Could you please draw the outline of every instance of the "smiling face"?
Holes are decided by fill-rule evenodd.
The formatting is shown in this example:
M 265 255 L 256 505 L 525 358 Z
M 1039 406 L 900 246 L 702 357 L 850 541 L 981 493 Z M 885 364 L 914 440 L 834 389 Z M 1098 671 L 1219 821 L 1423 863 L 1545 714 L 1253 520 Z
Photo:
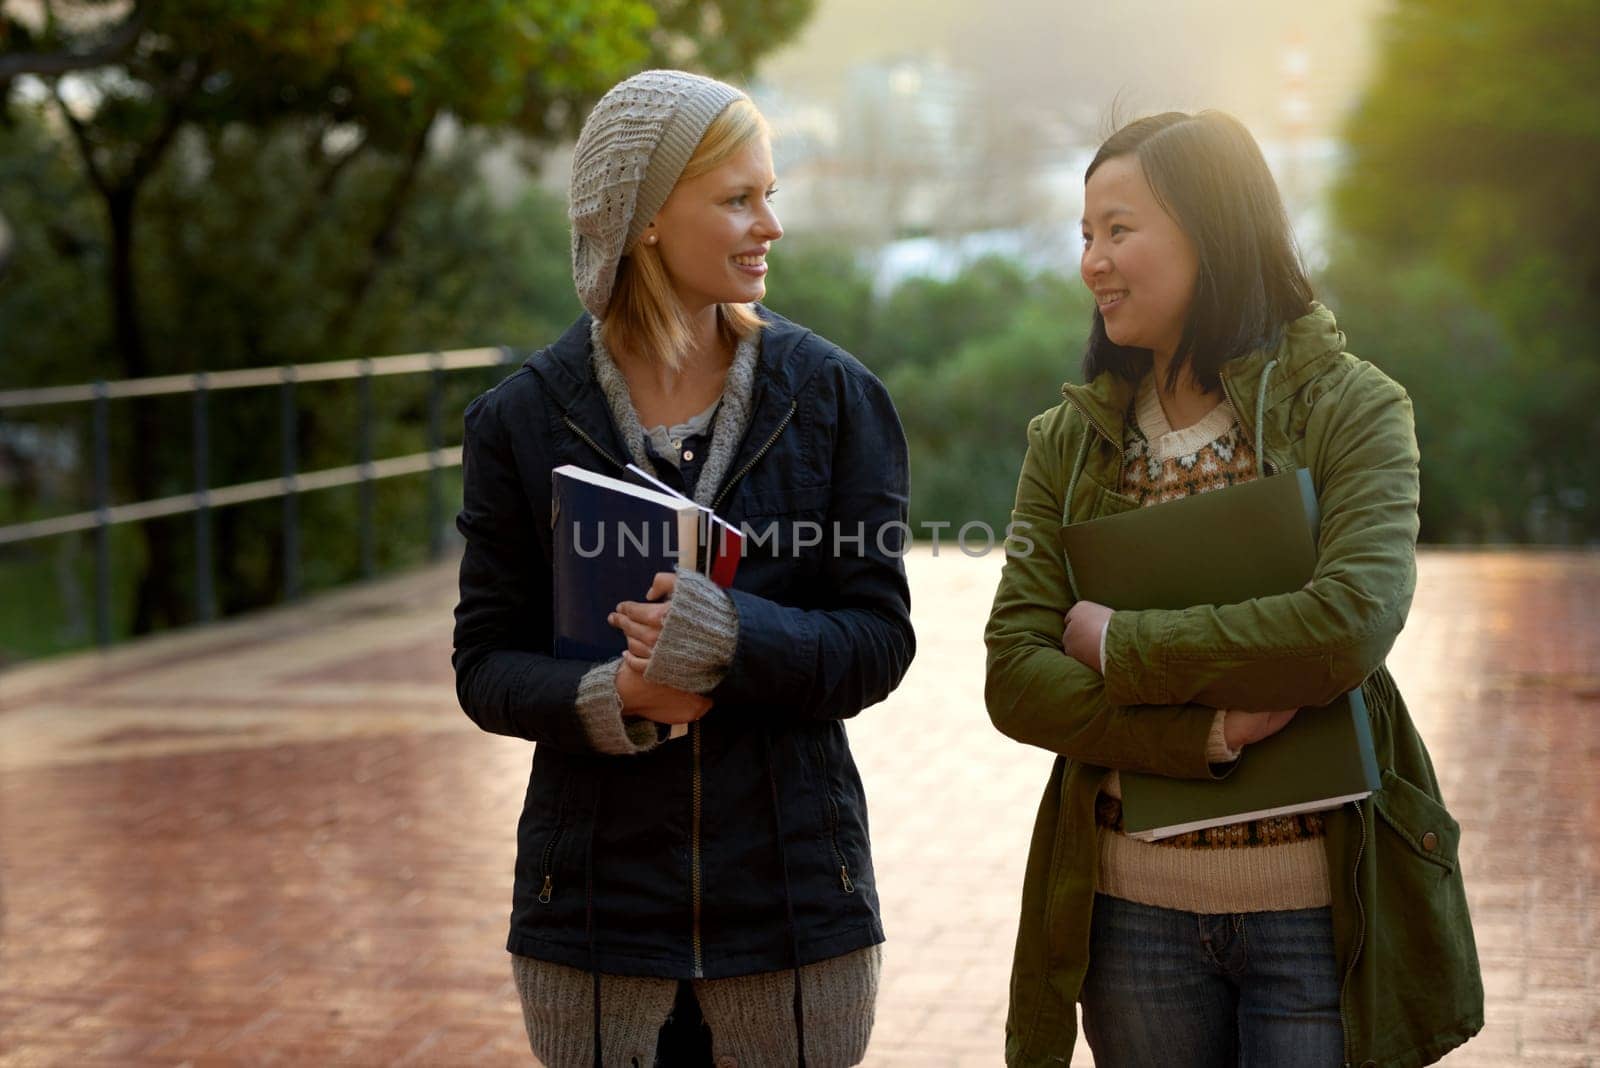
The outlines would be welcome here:
M 771 244 L 784 234 L 769 200 L 776 189 L 770 144 L 765 134 L 752 138 L 745 147 L 708 172 L 679 181 L 641 240 L 653 243 L 685 312 L 692 317 L 719 303 L 750 303 L 765 296 L 766 256 Z
M 1180 341 L 1193 297 L 1199 262 L 1194 244 L 1157 200 L 1135 155 L 1106 159 L 1086 181 L 1081 276 L 1093 295 L 1105 325 L 1106 337 L 1119 346 L 1152 350 L 1159 364 L 1169 360 Z

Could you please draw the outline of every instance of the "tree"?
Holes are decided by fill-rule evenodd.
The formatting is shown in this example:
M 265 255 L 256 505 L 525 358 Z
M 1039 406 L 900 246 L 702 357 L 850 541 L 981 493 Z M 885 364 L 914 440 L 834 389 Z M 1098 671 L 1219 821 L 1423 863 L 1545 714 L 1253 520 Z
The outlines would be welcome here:
M 872 366 L 891 369 L 910 363 L 928 366 L 952 359 L 966 341 L 990 338 L 1006 330 L 1020 309 L 1033 302 L 1069 304 L 1077 286 L 1060 276 L 1049 272 L 1032 274 L 1022 265 L 999 256 L 988 256 L 967 265 L 953 279 L 913 278 L 902 283 L 886 299 L 873 334 Z
M 798 29 L 813 1 L 679 3 L 674 0 L 482 0 L 461 4 L 429 0 L 45 0 L 37 6 L 0 5 L 0 34 L 12 63 L 0 69 L 8 121 L 63 131 L 100 213 L 81 264 L 98 269 L 108 327 L 104 337 L 82 337 L 76 348 L 91 351 L 92 373 L 117 378 L 210 368 L 220 352 L 242 352 L 257 362 L 374 353 L 371 308 L 391 271 L 425 286 L 421 273 L 397 271 L 402 238 L 445 133 L 464 130 L 509 135 L 530 159 L 551 142 L 572 133 L 593 98 L 628 72 L 659 62 L 735 77 Z M 156 523 L 144 524 L 144 562 L 134 629 L 141 632 L 183 617 L 172 538 Z M 137 405 L 129 440 L 128 496 L 141 500 L 160 493 L 162 426 L 154 405 Z M 227 292 L 232 304 L 166 334 L 172 308 L 194 303 L 194 286 L 222 260 L 265 284 L 250 293 Z M 306 266 L 319 238 L 334 250 L 310 263 L 320 288 L 294 311 L 300 346 L 271 345 L 286 309 L 262 298 L 296 290 L 283 261 Z M 195 230 L 175 241 L 157 234 L 151 192 L 160 186 L 164 226 Z M 22 86 L 43 84 L 50 106 L 41 116 Z M 471 171 L 471 153 L 455 153 L 441 168 Z M 220 212 L 209 228 L 187 214 L 204 208 Z M 53 225 L 12 213 L 15 228 Z M 204 346 L 193 343 L 196 324 L 215 332 Z M 182 254 L 192 269 L 174 273 L 172 257 Z M 84 369 L 63 359 L 62 372 Z M 58 314 L 77 316 L 70 302 Z
M 1528 494 L 1527 471 L 1508 459 L 1528 456 L 1531 429 L 1504 398 L 1504 383 L 1514 375 L 1514 352 L 1506 332 L 1492 313 L 1482 307 L 1460 280 L 1432 263 L 1374 271 L 1367 268 L 1373 257 L 1349 249 L 1336 258 L 1321 280 L 1324 298 L 1337 309 L 1339 321 L 1356 350 L 1402 384 L 1410 393 L 1423 456 L 1420 510 L 1422 540 L 1433 542 L 1504 542 L 1521 536 L 1524 517 L 1520 506 Z
M 1384 23 L 1376 75 L 1345 131 L 1350 160 L 1333 199 L 1338 218 L 1360 260 L 1346 270 L 1398 277 L 1428 262 L 1462 282 L 1471 300 L 1494 316 L 1511 347 L 1512 359 L 1490 389 L 1457 399 L 1471 406 L 1458 414 L 1474 424 L 1494 422 L 1491 406 L 1528 429 L 1521 452 L 1483 457 L 1528 475 L 1511 529 L 1514 536 L 1600 538 L 1600 472 L 1590 460 L 1600 448 L 1600 375 L 1591 350 L 1600 330 L 1600 203 L 1592 194 L 1600 185 L 1600 69 L 1600 6 L 1586 0 L 1510 5 L 1491 0 L 1398 0 Z M 1418 394 L 1419 408 L 1436 399 Z
M 1060 384 L 1078 378 L 1083 345 L 1089 329 L 1090 304 L 1082 289 L 1051 273 L 1029 276 L 1013 266 L 1023 284 L 993 330 L 967 332 L 944 341 L 925 339 L 926 351 L 908 353 L 886 376 L 905 426 L 911 457 L 913 523 L 922 537 L 927 522 L 951 523 L 941 540 L 953 538 L 965 523 L 979 521 L 1000 535 L 1007 524 L 1026 444 L 1026 426 L 1032 417 L 1061 403 Z M 997 263 L 976 264 L 947 284 L 955 293 L 982 290 L 998 268 Z
M 786 237 L 774 246 L 770 258 L 772 268 L 764 305 L 846 347 L 865 362 L 873 363 L 876 355 L 869 351 L 876 309 L 870 275 L 864 267 L 858 250 L 846 246 Z

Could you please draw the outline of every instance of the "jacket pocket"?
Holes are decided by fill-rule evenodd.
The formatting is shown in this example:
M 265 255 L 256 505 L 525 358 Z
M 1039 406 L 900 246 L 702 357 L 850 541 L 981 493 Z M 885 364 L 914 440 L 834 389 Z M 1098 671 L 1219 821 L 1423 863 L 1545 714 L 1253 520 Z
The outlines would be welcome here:
M 537 901 L 542 905 L 549 905 L 553 899 L 555 874 L 555 860 L 558 847 L 566 829 L 570 781 L 563 783 L 559 798 L 555 823 L 547 836 L 541 853 L 540 866 L 541 883 L 537 895 Z
M 1457 866 L 1460 841 L 1460 826 L 1442 804 L 1389 768 L 1382 772 L 1381 789 L 1374 799 L 1375 809 L 1381 820 L 1408 848 L 1415 857 L 1439 866 L 1446 872 L 1453 873 Z
M 1472 926 L 1459 861 L 1460 827 L 1438 800 L 1391 769 L 1383 771 L 1381 790 L 1373 796 L 1372 867 L 1363 894 L 1368 924 L 1360 953 L 1367 997 L 1361 1019 L 1366 1056 L 1380 1063 L 1411 1063 L 1416 1050 L 1434 1044 L 1447 1032 L 1471 1034 L 1482 1025 L 1483 993 Z
M 737 524 L 745 538 L 744 550 L 747 555 L 767 556 L 779 560 L 809 559 L 829 549 L 835 532 L 828 530 L 826 519 L 831 490 L 827 485 L 751 493 L 741 504 L 741 517 Z
M 840 820 L 840 807 L 833 788 L 832 777 L 824 743 L 820 738 L 814 738 L 813 743 L 817 757 L 824 832 L 831 850 L 832 861 L 837 867 L 838 884 L 844 893 L 852 894 L 856 891 L 839 838 Z

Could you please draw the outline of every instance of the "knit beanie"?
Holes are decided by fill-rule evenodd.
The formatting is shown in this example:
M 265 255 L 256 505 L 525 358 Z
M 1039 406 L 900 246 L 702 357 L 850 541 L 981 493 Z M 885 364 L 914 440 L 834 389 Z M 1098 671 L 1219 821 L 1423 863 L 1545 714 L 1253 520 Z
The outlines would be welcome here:
M 662 207 L 711 122 L 732 102 L 746 96 L 742 91 L 719 81 L 677 70 L 650 70 L 628 78 L 606 93 L 587 117 L 575 147 L 570 187 L 573 276 L 581 303 L 597 318 L 603 318 L 612 293 L 619 263 Z

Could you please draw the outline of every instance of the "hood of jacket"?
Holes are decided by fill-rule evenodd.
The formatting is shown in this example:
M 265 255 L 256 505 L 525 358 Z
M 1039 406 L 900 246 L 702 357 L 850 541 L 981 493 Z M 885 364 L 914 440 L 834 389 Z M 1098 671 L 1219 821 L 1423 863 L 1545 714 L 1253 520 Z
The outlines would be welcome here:
M 814 332 L 760 305 L 754 306 L 763 323 L 751 408 L 759 408 L 763 399 L 786 405 L 821 367 L 832 346 L 803 344 Z M 589 342 L 593 317 L 585 312 L 553 344 L 528 356 L 522 365 L 540 377 L 559 406 L 569 413 L 593 404 L 596 385 L 591 367 Z

